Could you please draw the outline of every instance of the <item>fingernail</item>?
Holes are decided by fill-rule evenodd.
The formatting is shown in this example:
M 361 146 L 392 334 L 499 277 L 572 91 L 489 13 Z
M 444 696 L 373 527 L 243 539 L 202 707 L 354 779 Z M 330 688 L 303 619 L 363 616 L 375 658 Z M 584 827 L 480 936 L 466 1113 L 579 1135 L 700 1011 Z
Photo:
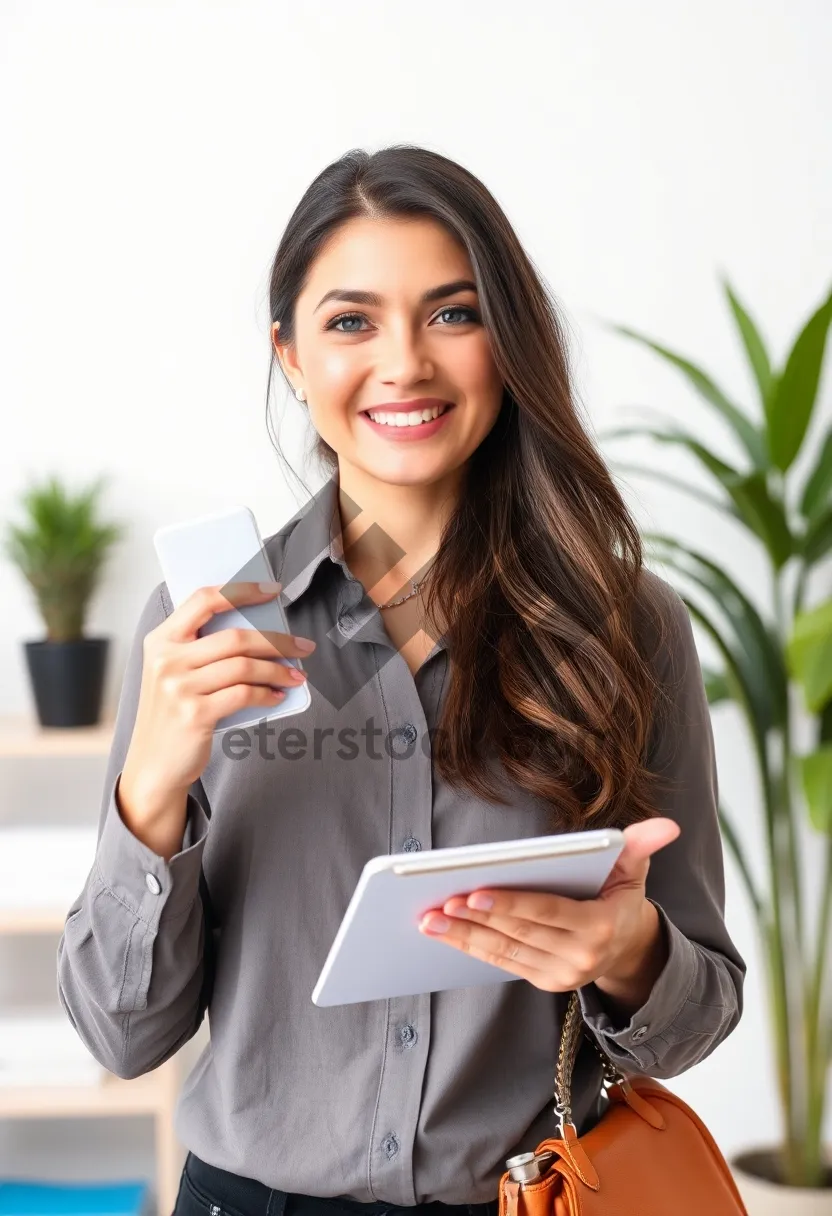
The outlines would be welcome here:
M 446 932 L 450 926 L 449 920 L 443 916 L 434 914 L 425 918 L 422 923 L 423 927 L 431 932 L 442 933 Z
M 307 653 L 311 651 L 315 648 L 316 644 L 314 641 L 303 637 L 295 636 L 293 640 L 298 648 L 302 651 Z
M 480 893 L 476 893 L 469 896 L 467 902 L 469 908 L 486 911 L 493 907 L 493 898 L 487 895 Z
M 265 594 L 278 594 L 282 587 L 282 583 L 274 581 L 265 581 L 258 584 L 259 590 Z

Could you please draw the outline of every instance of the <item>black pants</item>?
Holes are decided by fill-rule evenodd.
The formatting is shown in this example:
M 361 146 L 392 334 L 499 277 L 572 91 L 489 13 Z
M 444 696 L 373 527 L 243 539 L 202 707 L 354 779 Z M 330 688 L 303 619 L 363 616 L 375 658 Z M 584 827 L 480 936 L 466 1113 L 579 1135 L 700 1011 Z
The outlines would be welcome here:
M 396 1216 L 407 1213 L 411 1216 L 497 1216 L 499 1200 L 476 1204 L 448 1205 L 437 1201 L 407 1208 L 380 1202 L 364 1203 L 346 1198 L 325 1198 L 288 1193 L 273 1189 L 258 1181 L 240 1176 L 211 1165 L 189 1152 L 183 1170 L 173 1216 L 381 1216 L 388 1212 Z

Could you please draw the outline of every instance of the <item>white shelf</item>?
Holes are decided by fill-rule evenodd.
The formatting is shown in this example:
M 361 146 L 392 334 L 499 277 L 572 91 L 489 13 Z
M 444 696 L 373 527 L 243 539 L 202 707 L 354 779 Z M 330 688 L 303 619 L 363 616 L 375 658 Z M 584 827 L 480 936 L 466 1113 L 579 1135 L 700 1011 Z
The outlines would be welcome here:
M 159 1215 L 173 1211 L 180 1179 L 184 1156 L 172 1123 L 181 1080 L 181 1069 L 177 1054 L 152 1072 L 127 1081 L 105 1070 L 98 1085 L 0 1086 L 0 1119 L 87 1118 L 147 1115 L 153 1117 L 156 1158 L 156 1195 Z M 0 758 L 108 757 L 112 744 L 114 720 L 108 716 L 95 726 L 72 728 L 42 727 L 34 716 L 22 714 L 0 714 Z M 45 908 L 0 908 L 0 934 L 62 934 L 68 907 Z
M 96 852 L 97 834 L 95 827 L 63 827 L 53 823 L 48 825 L 0 827 L 0 934 L 62 933 L 68 909 L 86 880 Z
M 154 1115 L 167 1112 L 169 1101 L 168 1084 L 170 1070 L 167 1063 L 153 1072 L 127 1081 L 107 1072 L 99 1085 L 0 1087 L 0 1118 L 49 1118 Z
M 12 934 L 18 935 L 62 933 L 65 925 L 67 909 L 6 909 L 0 908 L 0 936 Z
M 114 720 L 106 717 L 99 725 L 72 728 L 54 727 L 43 727 L 34 719 L 26 715 L 0 714 L 0 757 L 107 756 L 111 747 L 114 724 Z

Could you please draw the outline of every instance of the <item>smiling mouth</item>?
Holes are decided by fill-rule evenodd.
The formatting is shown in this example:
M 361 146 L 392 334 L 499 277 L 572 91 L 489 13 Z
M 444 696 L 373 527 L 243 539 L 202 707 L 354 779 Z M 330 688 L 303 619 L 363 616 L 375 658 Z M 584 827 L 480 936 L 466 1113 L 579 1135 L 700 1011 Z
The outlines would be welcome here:
M 421 426 L 429 426 L 454 408 L 454 403 L 446 403 L 434 417 L 428 420 L 422 419 L 417 423 L 408 422 L 404 423 L 398 423 L 380 422 L 373 418 L 369 410 L 360 411 L 362 415 L 377 426 L 385 426 L 392 430 L 417 430 Z M 420 411 L 400 411 L 406 415 Z M 395 415 L 396 410 L 390 410 L 386 413 Z M 386 411 L 377 411 L 381 414 Z

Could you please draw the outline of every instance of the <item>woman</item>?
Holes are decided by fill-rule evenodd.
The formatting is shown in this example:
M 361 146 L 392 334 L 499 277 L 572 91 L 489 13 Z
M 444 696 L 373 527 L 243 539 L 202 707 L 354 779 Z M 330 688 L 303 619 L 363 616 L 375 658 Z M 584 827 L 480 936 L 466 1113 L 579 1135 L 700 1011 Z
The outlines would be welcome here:
M 175 1211 L 177 1216 L 390 1211 L 403 1206 L 493 1214 L 504 1161 L 555 1132 L 551 1086 L 564 1008 L 577 988 L 584 1020 L 620 1067 L 666 1079 L 707 1057 L 740 1020 L 745 964 L 726 931 L 713 740 L 702 678 L 685 604 L 666 582 L 643 567 L 638 531 L 578 415 L 558 309 L 492 195 L 457 163 L 420 147 L 394 146 L 373 154 L 353 150 L 319 174 L 295 209 L 275 256 L 269 290 L 273 360 L 307 411 L 326 484 L 293 521 L 263 542 L 280 584 L 291 635 L 196 634 L 215 611 L 262 596 L 252 585 L 204 589 L 174 610 L 164 582 L 152 591 L 139 622 L 122 690 L 102 805 L 96 863 L 67 920 L 58 955 L 60 998 L 90 1051 L 116 1074 L 135 1077 L 161 1064 L 196 1032 L 210 991 L 210 1041 L 182 1090 L 176 1132 L 189 1150 Z M 606 826 L 625 828 L 626 849 L 597 900 L 505 891 L 463 893 L 425 916 L 419 931 L 503 968 L 510 982 L 318 1009 L 309 998 L 364 862 L 379 854 Z M 311 709 L 261 730 L 228 732 L 212 749 L 216 721 L 241 705 L 273 705 L 291 669 L 273 663 L 274 649 L 302 659 L 313 690 Z M 586 1042 L 575 1065 L 573 1115 L 581 1133 L 603 1112 L 600 1058 Z M 206 961 L 201 866 L 219 931 L 215 972 Z

